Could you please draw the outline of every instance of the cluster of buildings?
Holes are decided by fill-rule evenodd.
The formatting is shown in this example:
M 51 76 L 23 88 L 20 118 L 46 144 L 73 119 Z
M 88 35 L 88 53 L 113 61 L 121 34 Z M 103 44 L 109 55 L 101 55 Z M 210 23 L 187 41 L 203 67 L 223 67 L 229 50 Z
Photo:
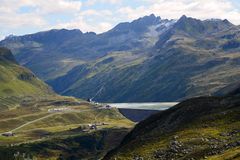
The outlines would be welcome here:
M 68 108 L 51 108 L 53 109 L 48 109 L 48 112 L 63 112 L 69 110 Z

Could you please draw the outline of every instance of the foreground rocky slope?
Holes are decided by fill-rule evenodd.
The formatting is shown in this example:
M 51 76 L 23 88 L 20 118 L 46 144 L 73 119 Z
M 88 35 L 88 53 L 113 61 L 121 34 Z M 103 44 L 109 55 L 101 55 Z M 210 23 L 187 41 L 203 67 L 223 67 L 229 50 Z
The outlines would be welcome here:
M 239 26 L 235 26 L 226 20 L 200 20 L 183 16 L 178 21 L 161 19 L 152 15 L 135 20 L 130 23 L 121 23 L 109 31 L 101 34 L 89 33 L 83 33 L 78 30 L 54 30 L 28 35 L 16 37 L 9 37 L 0 42 L 0 44 L 11 48 L 19 61 L 24 65 L 30 68 L 39 76 L 45 80 L 51 85 L 56 92 L 66 95 L 70 95 L 83 98 L 88 98 L 93 96 L 102 88 L 101 92 L 94 100 L 101 101 L 123 102 L 132 101 L 175 101 L 202 95 L 211 95 L 224 88 L 231 83 L 237 82 L 240 76 L 239 70 L 240 34 Z
M 133 159 L 137 160 L 152 159 L 160 159 L 164 160 L 173 159 L 232 159 L 240 159 L 240 107 L 239 88 L 235 91 L 234 95 L 222 97 L 200 97 L 187 100 L 167 110 L 154 115 L 139 123 L 124 139 L 119 147 L 107 154 L 107 156 L 103 159 Z

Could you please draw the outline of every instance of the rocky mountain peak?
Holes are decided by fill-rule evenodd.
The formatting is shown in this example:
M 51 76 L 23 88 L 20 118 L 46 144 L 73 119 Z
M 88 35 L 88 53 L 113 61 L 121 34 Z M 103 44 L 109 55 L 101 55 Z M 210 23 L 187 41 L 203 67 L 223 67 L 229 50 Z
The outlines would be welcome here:
M 185 15 L 184 15 L 174 24 L 176 25 L 174 25 L 176 29 L 183 30 L 188 32 L 191 31 L 200 32 L 204 31 L 205 28 L 204 27 L 201 20 L 196 19 L 189 17 L 188 17 Z
M 160 23 L 161 22 L 161 18 L 160 17 L 156 17 L 154 14 L 150 14 L 152 15 L 142 17 L 131 22 L 127 22 L 121 23 L 116 26 L 111 30 L 109 31 L 112 32 L 122 32 L 120 33 L 125 32 L 131 31 L 138 32 L 143 32 L 147 30 L 149 26 L 156 25 Z

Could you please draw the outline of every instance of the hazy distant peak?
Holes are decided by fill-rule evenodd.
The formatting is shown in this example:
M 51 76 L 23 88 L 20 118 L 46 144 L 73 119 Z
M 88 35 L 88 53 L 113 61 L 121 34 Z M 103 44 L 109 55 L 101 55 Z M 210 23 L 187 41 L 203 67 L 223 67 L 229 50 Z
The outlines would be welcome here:
M 77 29 L 73 29 L 69 30 L 70 29 L 66 29 L 62 28 L 64 29 L 53 29 L 46 31 L 36 33 L 39 34 L 72 34 L 70 33 L 79 34 L 83 34 L 81 30 Z
M 160 23 L 161 22 L 161 18 L 158 16 L 157 18 L 154 14 L 150 14 L 152 15 L 142 17 L 132 21 L 133 22 L 126 22 L 120 23 L 111 30 L 111 31 L 118 32 L 127 31 L 132 30 L 136 32 L 140 32 L 145 31 L 148 27 L 152 25 L 156 25 Z
M 53 29 L 45 31 L 43 31 L 31 34 L 28 34 L 21 36 L 10 35 L 5 38 L 5 40 L 11 40 L 22 39 L 26 39 L 37 38 L 35 37 L 39 38 L 43 36 L 45 37 L 46 36 L 60 36 L 58 35 L 66 36 L 81 35 L 83 34 L 81 30 L 77 29 L 74 29 L 70 30 L 66 29 L 62 28 L 64 29 Z
M 147 25 L 152 25 L 160 23 L 161 19 L 159 16 L 155 16 L 154 14 L 150 14 L 152 15 L 142 17 L 131 22 L 132 24 Z
M 182 15 L 179 20 L 186 20 L 188 17 L 186 15 Z
M 184 16 L 181 16 L 177 22 L 178 23 L 187 22 L 200 21 L 202 20 L 200 20 L 195 18 L 189 17 L 186 16 L 186 15 L 182 15 Z
M 223 23 L 233 26 L 233 24 L 229 21 L 226 19 L 225 19 L 221 22 L 225 22 Z

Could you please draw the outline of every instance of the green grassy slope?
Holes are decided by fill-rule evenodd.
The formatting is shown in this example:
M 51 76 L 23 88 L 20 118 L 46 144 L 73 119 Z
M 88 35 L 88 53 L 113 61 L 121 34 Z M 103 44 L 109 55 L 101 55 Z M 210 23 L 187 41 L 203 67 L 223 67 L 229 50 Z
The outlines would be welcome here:
M 53 93 L 49 87 L 40 80 L 29 70 L 17 64 L 10 50 L 9 50 L 5 48 L 0 48 L 0 97 L 17 96 L 29 96 L 40 95 L 38 96 L 49 94 L 53 94 Z
M 134 124 L 121 115 L 116 108 L 108 109 L 102 109 L 97 106 L 69 97 L 64 97 L 50 96 L 45 99 L 33 99 L 13 109 L 0 112 L 0 133 L 3 133 L 11 131 L 15 135 L 11 137 L 0 136 L 0 159 L 8 160 L 13 159 L 14 155 L 19 152 L 21 155 L 24 153 L 32 157 L 40 159 L 57 159 L 58 157 L 73 158 L 77 159 L 81 158 L 86 159 L 93 159 L 100 158 L 110 150 L 119 144 L 123 137 L 127 134 Z M 56 112 L 49 112 L 50 109 L 66 108 L 66 111 Z M 98 125 L 96 130 L 89 130 L 88 124 L 96 124 Z
M 163 159 L 161 160 L 174 159 L 180 160 L 187 159 L 216 159 L 220 160 L 223 159 L 236 160 L 240 158 L 240 110 L 240 101 L 239 96 L 229 96 L 225 97 L 204 97 L 189 99 L 179 104 L 172 108 L 154 115 L 136 125 L 136 127 L 125 137 L 120 146 L 108 154 L 104 159 L 115 159 L 119 160 L 124 159 L 124 160 L 131 159 Z
M 55 94 L 45 83 L 40 80 L 29 70 L 19 65 L 15 60 L 10 50 L 9 50 L 5 48 L 0 48 L 0 110 L 7 109 L 7 108 L 16 106 L 24 97 L 29 96 L 33 97 L 36 96 L 40 97 L 42 96 L 53 95 Z
M 134 124 L 121 115 L 116 108 L 108 109 L 101 109 L 99 105 L 91 104 L 76 98 L 60 96 L 56 94 L 43 82 L 36 77 L 32 72 L 18 64 L 9 50 L 5 48 L 0 48 L 0 160 L 9 160 L 16 159 L 24 159 L 22 154 L 39 159 L 57 159 L 59 156 L 67 158 L 80 157 L 86 159 L 95 159 L 101 157 L 120 142 L 124 136 Z M 88 124 L 94 124 L 98 124 L 97 130 L 89 130 Z M 12 133 L 15 135 L 9 137 L 2 135 L 5 133 Z

